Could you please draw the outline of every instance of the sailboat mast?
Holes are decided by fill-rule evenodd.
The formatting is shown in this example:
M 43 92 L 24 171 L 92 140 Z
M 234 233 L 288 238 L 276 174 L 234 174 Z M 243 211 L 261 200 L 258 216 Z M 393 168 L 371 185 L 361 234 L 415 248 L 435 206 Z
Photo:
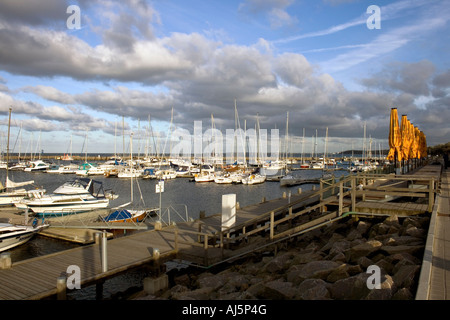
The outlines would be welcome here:
M 6 168 L 6 180 L 5 185 L 7 189 L 8 187 L 8 180 L 9 162 L 9 151 L 10 135 L 10 131 L 11 115 L 12 107 L 10 107 L 9 109 L 9 113 L 8 130 L 7 147 L 7 151 Z
M 132 142 L 133 133 L 131 131 L 130 136 L 130 178 L 131 184 L 130 188 L 131 192 L 131 202 L 133 202 L 133 170 L 134 172 L 133 159 Z
M 304 162 L 303 155 L 304 157 L 304 148 L 305 132 L 305 128 L 303 128 L 302 144 L 301 155 L 301 164 L 305 163 Z

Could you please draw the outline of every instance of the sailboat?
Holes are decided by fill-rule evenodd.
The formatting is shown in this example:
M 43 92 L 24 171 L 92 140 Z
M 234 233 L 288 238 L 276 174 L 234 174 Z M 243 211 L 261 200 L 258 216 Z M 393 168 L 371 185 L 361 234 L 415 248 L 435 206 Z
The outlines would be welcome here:
M 0 182 L 0 205 L 5 206 L 9 206 L 13 205 L 17 202 L 25 198 L 32 198 L 41 197 L 45 193 L 45 189 L 26 190 L 26 189 L 20 187 L 33 184 L 34 180 L 22 182 L 17 183 L 10 180 L 8 174 L 9 173 L 8 164 L 6 167 L 6 182 L 4 187 Z M 9 110 L 8 134 L 7 149 L 7 165 L 9 161 L 9 143 L 10 129 L 11 115 L 12 107 Z
M 130 166 L 130 178 L 131 182 L 130 189 L 130 202 L 124 204 L 114 209 L 114 211 L 105 216 L 100 218 L 99 220 L 107 223 L 111 222 L 115 223 L 120 222 L 134 222 L 136 223 L 144 221 L 147 216 L 148 215 L 155 211 L 154 210 L 142 209 L 125 209 L 133 203 L 133 177 L 135 177 L 133 170 L 132 161 L 132 139 L 133 133 L 130 136 L 131 161 Z M 145 205 L 139 185 L 138 180 L 139 179 L 135 179 L 140 193 L 140 198 L 141 202 Z

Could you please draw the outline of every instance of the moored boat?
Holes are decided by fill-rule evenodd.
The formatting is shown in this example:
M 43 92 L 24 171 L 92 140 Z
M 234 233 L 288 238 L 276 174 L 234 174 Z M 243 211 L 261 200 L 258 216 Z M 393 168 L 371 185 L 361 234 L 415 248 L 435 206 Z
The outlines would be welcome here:
M 24 210 L 28 208 L 40 217 L 49 216 L 59 216 L 69 214 L 79 213 L 97 209 L 108 208 L 110 199 L 117 197 L 111 192 L 105 192 L 101 182 L 90 179 L 84 179 L 82 178 L 67 182 L 56 189 L 53 194 L 45 195 L 40 198 L 34 199 L 24 199 L 15 203 L 16 207 Z
M 120 209 L 113 212 L 112 212 L 105 217 L 102 217 L 101 220 L 105 222 L 137 222 L 135 223 L 141 222 L 152 212 L 144 209 L 140 210 L 124 209 Z
M 41 160 L 35 160 L 37 161 L 32 161 L 28 164 L 30 165 L 23 170 L 27 172 L 43 171 L 48 170 L 50 166 L 49 164 Z
M 266 176 L 264 175 L 256 174 L 252 174 L 247 177 L 243 179 L 242 178 L 242 183 L 245 184 L 249 185 L 258 184 L 265 182 L 266 178 Z
M 0 223 L 0 252 L 5 251 L 20 245 L 28 241 L 37 233 L 48 226 L 47 224 L 37 225 L 37 223 L 31 225 L 18 225 L 7 223 Z

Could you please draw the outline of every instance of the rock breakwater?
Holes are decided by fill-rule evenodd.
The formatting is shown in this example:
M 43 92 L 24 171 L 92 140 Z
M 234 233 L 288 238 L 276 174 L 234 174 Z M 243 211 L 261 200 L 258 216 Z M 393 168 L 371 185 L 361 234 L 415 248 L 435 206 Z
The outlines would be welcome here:
M 260 299 L 289 300 L 293 299 L 302 300 L 345 300 L 349 299 L 388 300 L 394 299 L 411 300 L 415 297 L 425 245 L 429 221 L 429 216 L 417 216 L 400 218 L 394 217 L 385 218 L 367 218 L 361 219 L 349 218 L 306 233 L 287 242 L 269 247 L 264 250 L 215 269 L 201 272 L 189 268 L 171 274 L 170 289 L 155 296 L 141 295 L 137 299 L 214 300 L 222 299 L 233 300 Z M 371 273 L 368 268 L 377 267 L 380 272 L 378 289 L 370 289 Z

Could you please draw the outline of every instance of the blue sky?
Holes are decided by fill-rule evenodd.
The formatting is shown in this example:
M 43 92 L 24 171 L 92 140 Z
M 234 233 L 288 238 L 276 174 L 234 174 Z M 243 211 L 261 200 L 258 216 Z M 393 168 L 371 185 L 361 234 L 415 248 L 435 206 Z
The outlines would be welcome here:
M 88 135 L 87 153 L 127 151 L 130 131 L 136 141 L 132 151 L 144 153 L 148 137 L 150 116 L 151 132 L 163 140 L 167 135 L 173 109 L 173 126 L 193 132 L 194 121 L 203 121 L 203 128 L 211 126 L 211 113 L 219 130 L 234 129 L 234 99 L 242 126 L 254 127 L 258 115 L 262 129 L 278 128 L 284 134 L 287 115 L 293 151 L 300 152 L 303 129 L 306 137 L 305 150 L 309 150 L 312 137 L 317 129 L 322 142 L 328 127 L 330 152 L 362 147 L 363 127 L 365 122 L 375 150 L 387 147 L 390 108 L 395 106 L 426 134 L 428 146 L 449 142 L 450 97 L 449 30 L 450 7 L 445 0 L 401 0 L 397 1 L 327 0 L 310 1 L 298 0 L 175 1 L 51 0 L 5 0 L 0 3 L 0 93 L 1 149 L 5 150 L 8 109 L 13 108 L 11 136 L 15 152 L 19 151 L 17 139 L 20 128 L 22 153 L 41 149 L 49 153 L 65 153 L 72 138 L 73 152 L 81 152 Z M 69 29 L 66 22 L 74 13 L 66 10 L 71 4 L 80 8 L 80 29 Z M 366 13 L 371 4 L 380 8 L 380 29 L 369 29 L 367 22 L 374 12 Z M 122 145 L 124 130 L 127 146 Z

